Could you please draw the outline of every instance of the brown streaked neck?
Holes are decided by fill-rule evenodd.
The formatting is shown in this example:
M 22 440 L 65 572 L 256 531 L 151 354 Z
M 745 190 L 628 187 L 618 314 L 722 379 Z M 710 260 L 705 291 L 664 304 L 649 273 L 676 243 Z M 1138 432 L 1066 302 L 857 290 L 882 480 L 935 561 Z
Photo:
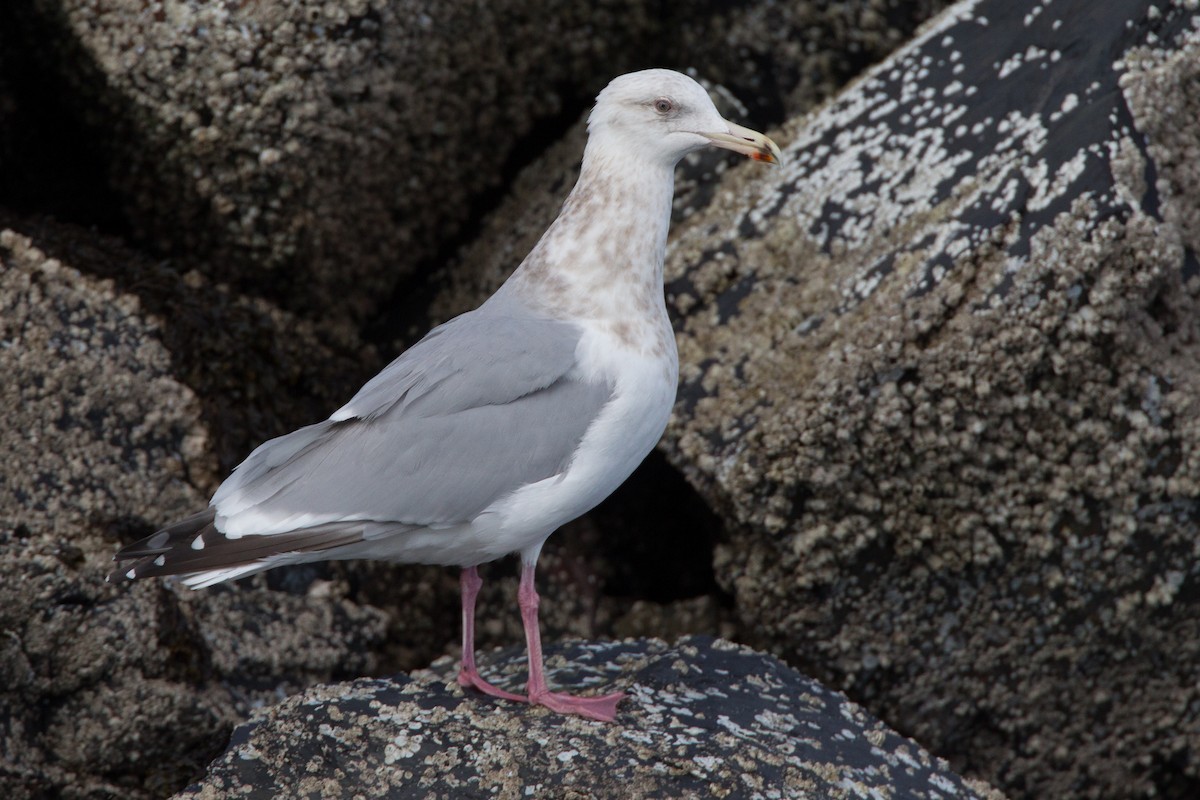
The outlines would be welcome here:
M 520 303 L 536 311 L 562 318 L 613 318 L 637 314 L 643 316 L 664 307 L 662 273 L 673 195 L 674 166 L 619 152 L 593 137 L 586 148 L 578 180 L 557 218 L 498 294 L 513 293 Z

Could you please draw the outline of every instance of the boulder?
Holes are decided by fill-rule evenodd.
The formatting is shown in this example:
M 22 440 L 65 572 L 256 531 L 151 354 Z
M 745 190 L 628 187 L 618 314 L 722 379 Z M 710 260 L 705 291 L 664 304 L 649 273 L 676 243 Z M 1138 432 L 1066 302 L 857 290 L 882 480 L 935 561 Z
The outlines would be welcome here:
M 383 612 L 350 599 L 345 581 L 310 581 L 297 590 L 271 589 L 265 579 L 245 587 L 201 594 L 159 582 L 120 587 L 104 583 L 114 549 L 170 518 L 204 506 L 218 466 L 202 400 L 180 376 L 179 364 L 167 346 L 169 323 L 101 274 L 120 262 L 126 275 L 152 276 L 152 264 L 110 242 L 89 234 L 90 251 L 57 244 L 81 233 L 66 226 L 28 223 L 33 237 L 6 228 L 0 235 L 0 386 L 5 411 L 0 426 L 6 460 L 0 472 L 0 686 L 0 786 L 9 797 L 161 797 L 181 786 L 221 749 L 233 724 L 252 707 L 320 680 L 361 675 L 375 669 L 389 619 Z M 227 309 L 209 318 L 249 321 L 253 306 L 226 299 Z
M 488 4 L 447 2 L 425 7 L 399 0 L 216 4 L 192 1 L 132 6 L 58 0 L 29 0 L 12 11 L 21 40 L 41 43 L 44 68 L 62 74 L 109 152 L 110 179 L 123 199 L 134 237 L 163 252 L 199 255 L 212 277 L 309 316 L 360 316 L 386 299 L 392 286 L 467 224 L 474 199 L 497 186 L 503 166 L 538 120 L 556 115 L 568 99 L 558 87 L 592 77 L 613 40 L 644 41 L 652 25 L 639 2 L 564 5 L 550 22 L 535 4 L 519 0 Z
M 738 169 L 708 208 L 683 226 L 669 253 L 668 294 L 676 316 L 682 368 L 679 402 L 664 445 L 671 459 L 726 520 L 730 537 L 716 549 L 717 578 L 733 595 L 741 635 L 836 686 L 964 771 L 1022 797 L 1189 796 L 1200 783 L 1200 502 L 1200 332 L 1197 181 L 1200 40 L 1195 3 L 1101 2 L 1015 3 L 985 0 L 957 5 L 820 112 L 783 128 L 785 168 L 776 173 Z
M 659 640 L 630 640 L 602 644 L 568 643 L 554 646 L 548 665 L 551 684 L 599 689 L 617 686 L 627 693 L 615 724 L 598 723 L 466 693 L 453 681 L 449 663 L 420 674 L 316 687 L 259 713 L 236 731 L 226 752 L 212 764 L 204 778 L 175 797 L 206 800 L 247 795 L 347 796 L 401 798 L 626 798 L 630 797 L 857 798 L 958 798 L 998 800 L 1003 796 L 983 784 L 965 781 L 915 743 L 888 729 L 853 703 L 768 656 L 712 637 L 689 637 L 671 646 Z M 524 666 L 524 651 L 512 648 L 487 656 L 488 669 L 515 685 Z

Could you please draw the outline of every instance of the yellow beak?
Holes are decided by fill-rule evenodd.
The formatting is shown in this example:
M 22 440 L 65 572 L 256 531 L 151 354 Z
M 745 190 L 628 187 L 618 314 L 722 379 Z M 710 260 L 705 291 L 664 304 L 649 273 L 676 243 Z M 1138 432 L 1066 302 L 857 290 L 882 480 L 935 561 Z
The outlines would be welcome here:
M 767 136 L 751 129 L 727 122 L 729 133 L 712 133 L 704 132 L 700 134 L 709 139 L 714 146 L 730 150 L 747 156 L 755 160 L 778 165 L 782 163 L 782 155 L 777 145 Z

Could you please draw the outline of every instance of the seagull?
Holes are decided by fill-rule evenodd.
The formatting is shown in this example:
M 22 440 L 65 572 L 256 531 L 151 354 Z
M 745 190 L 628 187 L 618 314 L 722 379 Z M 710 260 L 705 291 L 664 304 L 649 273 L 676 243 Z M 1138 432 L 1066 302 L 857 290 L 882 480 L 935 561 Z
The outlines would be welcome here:
M 286 564 L 336 559 L 368 559 L 461 567 L 462 656 L 457 683 L 488 695 L 603 721 L 613 721 L 623 693 L 581 697 L 550 690 L 544 676 L 534 569 L 545 540 L 559 527 L 595 507 L 628 477 L 661 438 L 675 400 L 679 360 L 663 294 L 663 265 L 671 212 L 675 165 L 686 154 L 711 145 L 779 165 L 781 151 L 767 136 L 722 119 L 702 85 L 677 71 L 651 69 L 619 76 L 599 93 L 591 115 L 579 179 L 552 225 L 505 283 L 484 304 L 433 329 L 368 382 L 328 419 L 263 443 L 220 485 L 207 508 L 118 551 L 112 581 L 175 575 L 189 588 L 205 587 Z M 474 654 L 475 603 L 482 583 L 477 566 L 511 554 L 521 558 L 518 602 L 528 650 L 528 679 L 525 696 L 499 689 L 480 676 Z

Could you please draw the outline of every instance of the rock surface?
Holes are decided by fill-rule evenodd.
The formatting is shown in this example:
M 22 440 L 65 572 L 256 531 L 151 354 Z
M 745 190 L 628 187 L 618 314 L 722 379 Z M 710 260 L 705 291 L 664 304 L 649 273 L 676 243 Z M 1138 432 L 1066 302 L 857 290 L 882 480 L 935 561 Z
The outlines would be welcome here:
M 644 38 L 648 23 L 637 2 L 616 2 L 594 13 L 590 4 L 574 6 L 561 17 L 562 32 L 547 36 L 537 5 L 521 0 L 488 4 L 447 3 L 433 6 L 396 1 L 230 3 L 184 2 L 135 5 L 46 0 L 31 3 L 23 20 L 28 36 L 52 45 L 50 68 L 64 71 L 111 150 L 112 175 L 137 237 L 170 252 L 199 254 L 216 278 L 311 315 L 362 312 L 464 224 L 473 198 L 496 185 L 501 167 L 536 119 L 555 114 L 564 100 L 554 85 L 591 72 L 600 55 L 588 39 L 608 40 L 619 19 L 623 36 Z
M 94 235 L 91 250 L 67 262 L 48 253 L 49 243 L 7 229 L 0 232 L 0 392 L 6 412 L 0 420 L 0 440 L 11 468 L 0 472 L 0 648 L 0 788 L 7 797 L 163 797 L 220 751 L 233 723 L 253 706 L 320 680 L 374 670 L 388 620 L 381 611 L 347 600 L 345 586 L 326 582 L 300 594 L 269 590 L 264 579 L 250 588 L 199 594 L 161 583 L 116 587 L 103 582 L 114 548 L 165 518 L 202 506 L 207 498 L 196 486 L 212 485 L 217 463 L 201 400 L 178 376 L 162 318 L 149 312 L 138 298 L 93 275 L 104 272 L 103 256 L 121 262 L 126 275 L 152 267 L 121 247 L 109 252 Z M 69 239 L 62 229 L 45 225 L 37 233 L 48 240 Z
M 628 694 L 615 724 L 601 724 L 463 693 L 448 671 L 317 687 L 264 711 L 236 731 L 227 752 L 211 766 L 205 778 L 176 797 L 203 800 L 241 796 L 347 796 L 405 798 L 512 798 L 536 797 L 807 798 L 1001 798 L 982 784 L 965 782 L 913 742 L 898 735 L 840 695 L 810 681 L 773 658 L 724 641 L 695 636 L 671 646 L 656 640 L 558 645 L 548 662 L 551 684 L 599 689 L 618 686 Z M 523 651 L 511 649 L 485 659 L 507 683 L 515 683 L 524 665 Z
M 1200 785 L 1200 503 L 1200 318 L 1196 220 L 1200 42 L 1194 2 L 962 3 L 816 116 L 784 128 L 786 168 L 770 176 L 740 170 L 713 204 L 681 230 L 670 255 L 668 292 L 679 321 L 682 389 L 667 444 L 672 460 L 724 515 L 734 532 L 717 554 L 718 577 L 733 594 L 746 636 L 828 681 L 965 769 L 1020 797 L 1191 796 Z
M 136 238 L 169 253 L 198 255 L 210 276 L 309 316 L 356 316 L 379 309 L 400 280 L 447 250 L 470 223 L 471 211 L 499 188 L 511 161 L 528 158 L 529 138 L 565 112 L 574 117 L 612 76 L 639 67 L 690 63 L 703 51 L 708 67 L 763 108 L 782 114 L 792 102 L 828 92 L 901 42 L 916 23 L 944 3 L 928 0 L 765 8 L 757 3 L 671 5 L 632 0 L 557 4 L 552 16 L 532 0 L 479 3 L 376 0 L 233 3 L 186 2 L 102 5 L 84 0 L 22 0 L 9 12 L 13 46 L 40 43 L 31 67 L 61 76 L 109 154 L 110 176 Z

